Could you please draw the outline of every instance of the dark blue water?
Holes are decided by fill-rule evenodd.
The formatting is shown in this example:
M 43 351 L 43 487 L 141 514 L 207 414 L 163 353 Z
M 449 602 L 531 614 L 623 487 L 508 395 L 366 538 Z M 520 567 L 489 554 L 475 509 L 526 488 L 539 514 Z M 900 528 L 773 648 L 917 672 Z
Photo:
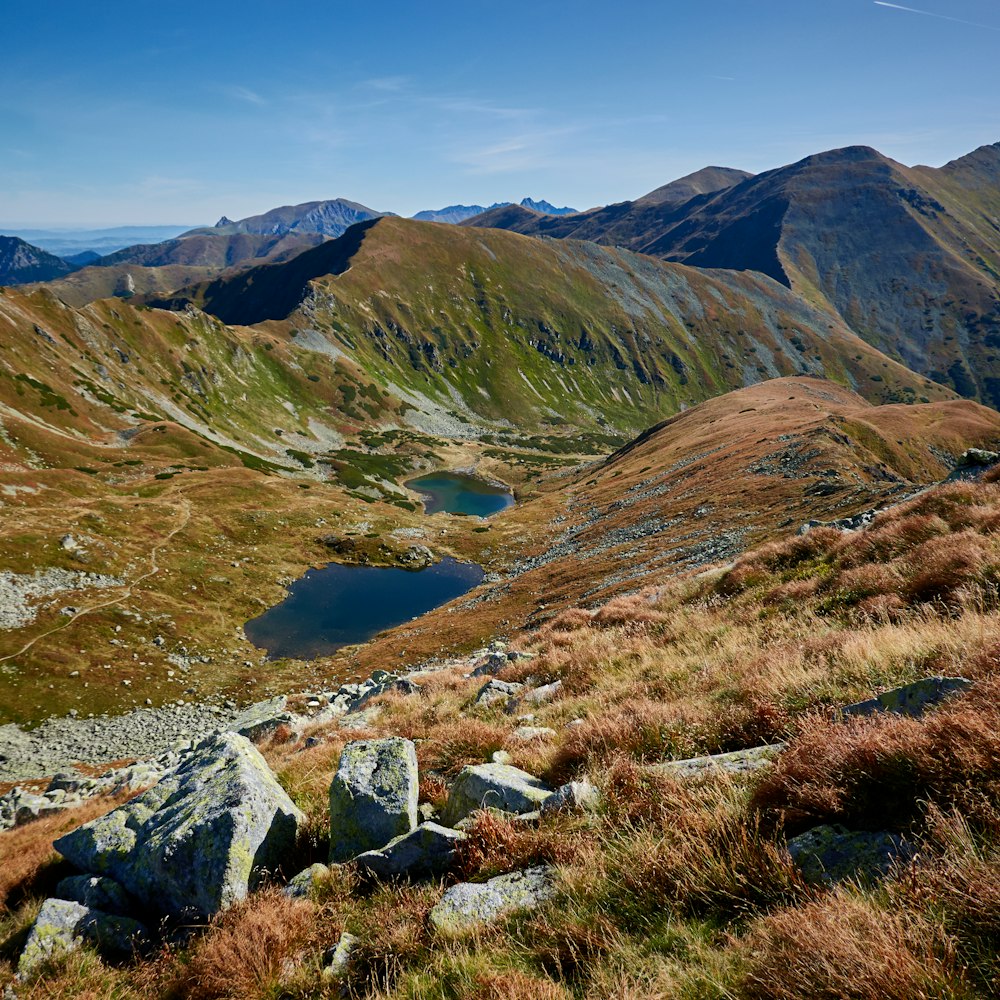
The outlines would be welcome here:
M 488 517 L 514 504 L 514 498 L 509 491 L 472 476 L 448 472 L 436 472 L 409 481 L 404 485 L 423 495 L 425 512 L 429 514 L 440 512 Z
M 419 571 L 334 564 L 307 573 L 291 585 L 287 599 L 245 624 L 245 634 L 257 646 L 267 650 L 270 658 L 310 659 L 331 654 L 343 646 L 366 641 L 381 631 L 396 626 L 464 594 L 482 581 L 485 572 L 478 565 L 447 558 L 439 563 Z

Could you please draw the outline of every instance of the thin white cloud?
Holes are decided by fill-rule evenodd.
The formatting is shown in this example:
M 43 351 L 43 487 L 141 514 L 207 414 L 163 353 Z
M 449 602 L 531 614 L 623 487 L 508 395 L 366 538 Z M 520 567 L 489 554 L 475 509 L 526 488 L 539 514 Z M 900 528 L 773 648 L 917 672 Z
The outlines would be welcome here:
M 267 106 L 269 103 L 266 99 L 256 92 L 244 86 L 238 85 L 232 85 L 222 88 L 225 94 L 234 99 L 248 103 L 260 107 Z
M 881 0 L 873 0 L 875 5 L 890 9 L 922 15 L 988 30 L 1000 31 L 1000 26 L 983 24 L 931 11 L 918 9 Z

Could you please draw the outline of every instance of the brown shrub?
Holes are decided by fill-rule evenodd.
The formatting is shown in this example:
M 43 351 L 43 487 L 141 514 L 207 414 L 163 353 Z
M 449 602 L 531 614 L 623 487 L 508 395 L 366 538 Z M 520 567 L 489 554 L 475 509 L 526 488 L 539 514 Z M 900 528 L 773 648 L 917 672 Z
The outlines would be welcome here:
M 824 898 L 767 917 L 754 928 L 743 943 L 749 965 L 739 995 L 749 1000 L 924 1000 L 954 998 L 970 995 L 963 986 L 961 970 L 956 967 L 950 941 L 938 926 L 908 914 L 882 912 L 860 898 L 839 890 Z
M 441 723 L 434 727 L 428 738 L 417 745 L 417 755 L 421 771 L 427 769 L 449 776 L 455 775 L 466 765 L 482 763 L 488 760 L 495 751 L 502 748 L 507 736 L 507 729 L 501 726 L 476 719 L 465 718 Z
M 841 822 L 860 829 L 903 829 L 920 815 L 920 803 L 928 799 L 946 807 L 964 801 L 975 786 L 1000 789 L 1000 681 L 981 681 L 971 692 L 944 705 L 918 720 L 887 713 L 843 722 L 816 715 L 802 721 L 799 734 L 757 786 L 752 803 L 774 820 L 795 829 L 824 822 Z
M 187 1000 L 249 1000 L 271 996 L 286 969 L 310 938 L 315 908 L 310 902 L 286 899 L 278 890 L 256 894 L 234 906 L 217 918 L 206 934 L 190 950 L 188 962 L 178 971 L 177 990 Z

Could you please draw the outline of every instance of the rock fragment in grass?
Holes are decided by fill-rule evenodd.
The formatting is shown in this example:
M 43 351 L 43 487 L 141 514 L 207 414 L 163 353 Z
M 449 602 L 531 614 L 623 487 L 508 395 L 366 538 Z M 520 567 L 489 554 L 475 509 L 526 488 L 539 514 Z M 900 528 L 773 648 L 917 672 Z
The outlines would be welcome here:
M 965 691 L 972 687 L 972 682 L 966 678 L 935 676 L 922 679 L 885 692 L 872 699 L 846 706 L 842 710 L 843 716 L 869 716 L 884 712 L 913 717 L 920 717 L 930 708 L 940 703 L 948 697 Z
M 353 863 L 363 871 L 378 878 L 391 878 L 405 875 L 411 877 L 431 875 L 446 871 L 453 862 L 457 845 L 467 837 L 465 833 L 431 822 L 425 822 L 412 831 L 396 838 L 379 850 L 366 852 L 355 858 Z
M 297 874 L 283 887 L 282 891 L 285 896 L 292 899 L 308 899 L 319 885 L 330 877 L 330 869 L 327 865 L 320 863 L 315 863 Z
M 555 894 L 553 872 L 545 865 L 496 877 L 484 883 L 462 883 L 452 886 L 430 912 L 429 919 L 432 926 L 438 933 L 447 936 L 457 936 L 487 925 L 497 920 L 536 908 Z
M 538 778 L 518 768 L 505 764 L 490 763 L 478 765 L 466 766 L 455 779 L 442 815 L 442 821 L 451 827 L 477 809 L 489 807 L 516 814 L 534 811 L 552 794 L 552 790 Z
M 588 779 L 578 781 L 571 781 L 557 788 L 553 794 L 543 802 L 540 812 L 543 816 L 559 812 L 593 812 L 600 806 L 600 792 Z
M 786 748 L 786 743 L 778 743 L 722 754 L 705 756 L 676 761 L 667 761 L 649 765 L 650 770 L 675 779 L 682 779 L 706 777 L 713 773 L 724 773 L 736 775 L 753 773 L 770 766 L 773 762 Z
M 789 840 L 787 846 L 789 853 L 805 880 L 813 884 L 829 884 L 857 878 L 870 882 L 888 874 L 897 860 L 907 861 L 913 854 L 913 847 L 900 836 L 892 832 L 851 831 L 839 825 L 822 825 Z
M 506 707 L 523 689 L 524 685 L 518 683 L 501 681 L 494 678 L 487 682 L 478 692 L 475 703 L 478 708 L 492 708 L 498 706 Z

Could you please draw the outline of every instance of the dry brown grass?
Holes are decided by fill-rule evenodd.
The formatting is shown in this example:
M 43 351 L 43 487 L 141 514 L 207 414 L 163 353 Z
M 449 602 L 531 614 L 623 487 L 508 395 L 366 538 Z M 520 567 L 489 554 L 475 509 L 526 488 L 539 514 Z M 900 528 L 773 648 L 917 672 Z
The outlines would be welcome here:
M 975 995 L 963 985 L 963 974 L 955 959 L 952 943 L 939 925 L 913 914 L 886 912 L 863 898 L 846 891 L 836 891 L 821 899 L 769 916 L 756 925 L 743 943 L 749 968 L 738 994 L 747 1000 L 955 1000 Z
M 315 908 L 310 902 L 286 899 L 277 889 L 259 893 L 233 907 L 220 917 L 191 950 L 187 961 L 179 968 L 175 988 L 178 995 L 186 1000 L 253 1000 L 270 996 L 308 941 L 313 931 Z
M 904 829 L 919 816 L 922 802 L 931 801 L 946 807 L 969 802 L 971 790 L 1000 790 L 1000 682 L 992 679 L 982 680 L 970 693 L 953 699 L 921 720 L 886 714 L 843 722 L 815 715 L 802 724 L 798 736 L 756 788 L 754 806 L 775 821 L 794 829 L 826 822 L 840 822 L 861 829 Z

